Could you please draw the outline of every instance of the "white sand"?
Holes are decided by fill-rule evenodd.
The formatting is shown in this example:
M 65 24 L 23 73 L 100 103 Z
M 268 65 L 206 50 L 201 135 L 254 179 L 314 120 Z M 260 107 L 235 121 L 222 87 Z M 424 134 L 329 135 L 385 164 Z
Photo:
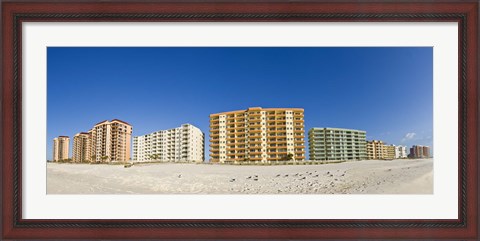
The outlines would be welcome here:
M 58 164 L 54 163 L 47 163 L 47 194 L 192 194 L 196 193 L 201 194 L 433 194 L 433 159 L 422 159 L 420 160 L 400 160 L 386 161 L 372 160 L 319 165 L 244 166 L 197 164 L 149 164 L 135 165 L 129 168 L 125 168 L 121 165 Z

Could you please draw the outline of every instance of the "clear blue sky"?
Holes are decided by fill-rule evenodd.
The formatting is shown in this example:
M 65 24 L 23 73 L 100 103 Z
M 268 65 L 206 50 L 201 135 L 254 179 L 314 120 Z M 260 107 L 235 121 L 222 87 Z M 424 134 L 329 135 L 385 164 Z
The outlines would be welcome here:
M 72 143 L 75 133 L 89 130 L 94 124 L 104 120 L 121 119 L 133 125 L 133 136 L 142 135 L 164 129 L 177 127 L 184 123 L 190 123 L 200 128 L 206 135 L 205 158 L 209 160 L 209 114 L 252 107 L 297 107 L 305 109 L 305 126 L 306 132 L 312 127 L 334 127 L 367 130 L 367 140 L 378 139 L 390 144 L 411 146 L 415 144 L 432 146 L 433 116 L 433 49 L 429 47 L 383 47 L 379 48 L 325 47 L 159 47 L 152 48 L 142 47 L 115 48 L 95 47 L 47 47 L 47 159 L 52 159 L 52 148 L 53 138 L 60 135 L 70 136 Z

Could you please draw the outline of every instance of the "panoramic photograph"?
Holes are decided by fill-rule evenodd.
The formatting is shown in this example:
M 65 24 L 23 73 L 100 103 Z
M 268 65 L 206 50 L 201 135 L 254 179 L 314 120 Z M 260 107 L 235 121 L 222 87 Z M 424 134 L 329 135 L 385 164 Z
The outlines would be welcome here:
M 433 194 L 433 48 L 429 47 L 47 47 L 47 144 L 46 148 L 47 194 L 321 194 Z

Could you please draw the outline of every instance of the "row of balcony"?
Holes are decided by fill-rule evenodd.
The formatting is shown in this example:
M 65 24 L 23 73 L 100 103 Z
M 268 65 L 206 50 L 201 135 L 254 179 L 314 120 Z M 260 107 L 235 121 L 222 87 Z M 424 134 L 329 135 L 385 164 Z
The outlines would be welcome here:
M 252 135 L 250 136 L 231 136 L 225 137 L 225 140 L 230 141 L 240 141 L 242 142 L 254 138 L 252 139 L 257 139 L 264 138 L 264 136 L 258 135 Z M 287 140 L 287 135 L 282 135 L 284 134 L 280 135 L 271 135 L 267 136 L 267 140 L 270 141 L 274 141 L 277 139 Z M 300 135 L 294 135 L 296 141 L 303 141 L 304 136 Z M 220 139 L 221 138 L 216 136 L 211 138 L 210 137 L 210 142 L 218 142 Z
M 340 147 L 352 147 L 367 148 L 366 145 L 364 145 L 360 143 L 326 143 L 328 144 L 322 143 L 323 144 L 315 143 L 309 143 L 309 147 L 310 146 L 313 148 L 324 149 L 322 148 Z
M 326 140 L 320 139 L 313 139 L 309 138 L 309 142 L 320 143 L 336 143 L 353 142 L 363 142 L 365 144 L 367 143 L 365 139 L 331 139 Z
M 226 122 L 226 127 L 224 128 L 231 129 L 241 128 L 250 127 L 260 127 L 264 125 L 260 122 L 263 120 L 259 119 L 252 119 L 248 121 L 250 122 L 233 122 L 235 121 Z M 286 121 L 282 121 L 285 119 L 272 119 L 270 120 L 266 120 L 266 125 L 269 126 L 284 126 L 288 123 Z M 210 129 L 217 129 L 221 126 L 219 122 L 213 122 L 209 125 Z M 301 119 L 294 120 L 292 121 L 296 123 L 293 123 L 298 126 L 302 126 L 303 120 Z M 282 120 L 281 123 L 277 121 Z M 236 124 L 238 125 L 233 125 Z
M 247 143 L 227 143 L 226 145 L 227 149 L 230 148 L 235 148 L 239 149 L 252 148 L 257 147 L 262 148 L 262 145 L 259 144 L 245 145 Z M 268 148 L 274 148 L 287 147 L 286 142 L 281 142 L 285 144 L 272 144 L 265 146 Z M 219 147 L 219 144 L 211 144 L 208 146 L 213 147 Z M 302 145 L 295 145 L 298 146 L 304 146 Z
M 230 138 L 225 138 L 228 140 L 227 144 L 234 143 L 244 143 L 259 142 L 263 142 L 259 135 L 258 137 L 254 137 L 248 138 L 244 137 Z M 265 141 L 266 143 L 287 142 L 287 138 L 267 138 Z M 210 146 L 215 146 L 219 145 L 219 142 L 220 138 L 213 138 L 211 139 L 210 140 Z M 300 138 L 293 140 L 294 143 L 304 143 L 304 140 Z
M 325 151 L 318 151 L 312 150 L 311 153 L 319 154 L 330 153 L 367 153 L 367 151 L 363 150 L 341 150 Z
M 353 139 L 357 139 L 366 141 L 366 137 L 364 136 L 339 136 L 331 137 L 319 136 L 315 136 L 309 135 L 309 137 L 313 140 L 319 140 L 317 141 L 326 140 L 338 140 Z
M 248 133 L 255 134 L 259 134 L 263 132 L 263 130 L 261 129 L 252 129 L 247 132 L 243 131 L 239 132 L 234 131 L 230 131 L 226 132 L 226 135 L 229 137 L 233 137 L 233 135 L 238 134 L 244 135 L 248 135 Z M 286 129 L 278 129 L 274 130 L 267 130 L 266 133 L 282 133 L 287 134 L 285 133 L 290 132 Z M 294 133 L 297 135 L 303 135 L 304 131 L 302 130 L 292 130 L 292 133 Z M 208 136 L 213 137 L 220 136 L 220 132 L 218 131 L 214 132 L 213 132 Z
M 306 152 L 303 150 L 296 150 L 292 152 L 289 152 L 285 150 L 269 150 L 265 152 L 264 152 L 257 150 L 252 150 L 254 151 L 248 150 L 243 150 L 239 151 L 233 150 L 227 150 L 227 155 L 240 154 L 258 155 L 265 154 L 265 153 L 268 155 L 288 155 L 289 153 L 296 154 L 303 154 Z M 220 154 L 217 152 L 216 152 L 213 152 L 210 154 L 216 156 Z
M 142 144 L 146 145 L 150 145 L 167 144 L 184 143 L 188 143 L 191 141 L 189 140 L 181 140 L 175 141 L 171 140 L 173 141 L 152 141 L 142 142 Z M 139 142 L 134 142 L 137 143 Z

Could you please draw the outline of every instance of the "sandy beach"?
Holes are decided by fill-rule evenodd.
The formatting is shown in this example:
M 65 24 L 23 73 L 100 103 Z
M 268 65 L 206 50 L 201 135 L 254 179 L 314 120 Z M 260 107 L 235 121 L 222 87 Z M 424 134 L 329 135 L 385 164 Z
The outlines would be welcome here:
M 147 164 L 135 165 L 129 168 L 119 165 L 66 164 L 47 163 L 47 194 L 433 194 L 433 159 L 418 159 L 416 160 L 394 160 L 390 161 L 370 160 L 318 165 L 286 165 L 266 166 L 194 164 Z

